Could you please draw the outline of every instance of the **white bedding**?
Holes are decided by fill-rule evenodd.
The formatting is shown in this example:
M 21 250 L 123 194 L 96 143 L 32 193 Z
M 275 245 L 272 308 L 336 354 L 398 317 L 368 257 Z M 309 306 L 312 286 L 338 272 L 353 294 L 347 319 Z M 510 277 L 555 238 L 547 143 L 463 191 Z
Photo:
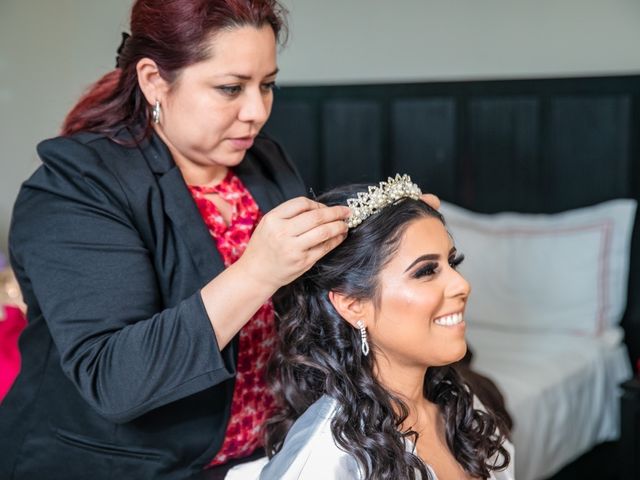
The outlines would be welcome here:
M 577 336 L 566 334 L 517 333 L 496 329 L 469 325 L 467 331 L 468 342 L 474 355 L 472 365 L 475 370 L 493 379 L 504 395 L 509 410 L 514 420 L 512 439 L 515 446 L 515 467 L 517 480 L 538 480 L 550 476 L 598 443 L 619 438 L 619 384 L 632 375 L 625 346 L 622 342 L 623 331 L 619 328 L 607 330 L 601 337 Z

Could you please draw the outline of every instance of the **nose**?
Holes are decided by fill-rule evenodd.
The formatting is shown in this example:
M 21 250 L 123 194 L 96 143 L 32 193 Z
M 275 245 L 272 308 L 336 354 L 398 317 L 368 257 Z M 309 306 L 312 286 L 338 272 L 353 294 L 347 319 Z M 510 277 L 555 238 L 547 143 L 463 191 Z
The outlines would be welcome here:
M 272 101 L 272 95 L 268 94 L 263 94 L 258 87 L 258 89 L 247 89 L 238 116 L 239 120 L 245 122 L 254 123 L 260 125 L 264 124 L 268 118 L 270 113 Z
M 451 298 L 459 298 L 465 300 L 469 296 L 471 289 L 469 282 L 457 271 L 450 267 L 450 273 L 445 291 L 446 297 Z

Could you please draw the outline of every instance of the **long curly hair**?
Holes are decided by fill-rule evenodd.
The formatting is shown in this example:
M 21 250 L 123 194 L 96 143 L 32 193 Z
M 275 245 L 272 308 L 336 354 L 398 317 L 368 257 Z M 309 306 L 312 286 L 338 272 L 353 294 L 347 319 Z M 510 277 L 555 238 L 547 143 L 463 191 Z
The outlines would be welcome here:
M 320 260 L 307 272 L 285 288 L 279 293 L 278 342 L 268 368 L 269 381 L 279 409 L 265 424 L 265 448 L 270 458 L 282 448 L 287 433 L 295 420 L 323 395 L 328 395 L 337 401 L 338 407 L 331 424 L 332 434 L 338 446 L 356 459 L 366 479 L 431 479 L 423 460 L 405 449 L 406 440 L 417 441 L 418 433 L 412 430 L 399 430 L 409 414 L 408 405 L 381 385 L 374 374 L 374 355 L 364 356 L 360 352 L 360 334 L 338 314 L 327 296 L 332 291 L 355 298 L 373 300 L 375 305 L 379 305 L 378 275 L 397 250 L 402 236 L 411 222 L 424 217 L 434 217 L 445 221 L 438 212 L 419 200 L 405 199 L 383 209 L 350 231 L 344 242 Z M 504 469 L 509 463 L 511 457 L 503 445 L 505 438 L 499 417 L 492 412 L 475 409 L 471 390 L 452 366 L 429 367 L 424 380 L 424 397 L 437 405 L 446 426 L 446 440 L 448 447 L 464 470 L 475 477 L 488 478 L 490 471 Z M 317 200 L 328 205 L 346 204 L 346 199 L 366 190 L 367 185 L 354 185 L 331 190 Z

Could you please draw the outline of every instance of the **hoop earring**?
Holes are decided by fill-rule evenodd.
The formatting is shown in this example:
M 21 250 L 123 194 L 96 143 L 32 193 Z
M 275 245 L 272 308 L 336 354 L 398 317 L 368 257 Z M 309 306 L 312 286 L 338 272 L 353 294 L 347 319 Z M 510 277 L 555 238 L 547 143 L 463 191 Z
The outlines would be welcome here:
M 364 356 L 368 356 L 370 350 L 367 338 L 366 327 L 363 322 L 364 321 L 360 320 L 356 323 L 360 331 L 361 341 L 361 347 L 362 353 Z
M 154 105 L 152 109 L 152 120 L 154 124 L 158 124 L 160 123 L 160 119 L 161 109 L 159 100 L 156 99 Z

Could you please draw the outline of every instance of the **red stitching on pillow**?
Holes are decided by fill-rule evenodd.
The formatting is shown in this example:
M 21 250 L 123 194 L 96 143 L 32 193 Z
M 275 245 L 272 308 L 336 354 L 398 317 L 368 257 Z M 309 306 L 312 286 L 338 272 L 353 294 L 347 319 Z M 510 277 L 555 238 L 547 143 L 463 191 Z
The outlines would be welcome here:
M 613 222 L 609 217 L 597 223 L 587 224 L 582 226 L 555 228 L 551 227 L 542 228 L 538 227 L 524 228 L 491 228 L 481 227 L 464 220 L 461 221 L 457 220 L 446 222 L 450 225 L 458 225 L 464 228 L 489 235 L 506 237 L 515 235 L 526 236 L 557 234 L 567 234 L 595 230 L 601 233 L 600 251 L 598 260 L 599 264 L 598 287 L 598 304 L 596 318 L 596 325 L 594 331 L 595 335 L 601 335 L 605 328 L 605 321 L 607 306 L 609 295 L 607 278 L 609 274 L 607 258 L 609 257 L 611 246 L 611 235 L 613 227 Z M 586 333 L 586 331 L 578 331 L 574 333 L 582 334 Z
M 600 258 L 601 264 L 601 292 L 599 315 L 596 335 L 601 335 L 604 330 L 605 324 L 605 317 L 609 291 L 608 290 L 608 284 L 607 280 L 609 275 L 607 259 L 609 255 L 611 247 L 611 235 L 613 223 L 611 219 L 608 219 L 603 222 L 603 237 L 601 247 L 601 254 Z

